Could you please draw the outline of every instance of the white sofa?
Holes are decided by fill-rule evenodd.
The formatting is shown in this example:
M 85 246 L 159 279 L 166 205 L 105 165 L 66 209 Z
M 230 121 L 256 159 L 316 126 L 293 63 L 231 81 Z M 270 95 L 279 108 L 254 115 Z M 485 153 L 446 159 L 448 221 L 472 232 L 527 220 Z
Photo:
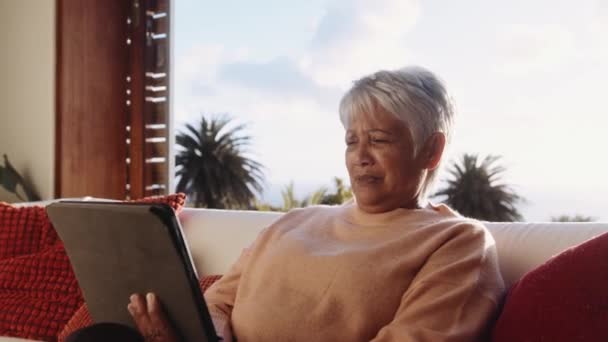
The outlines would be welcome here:
M 179 218 L 197 269 L 200 277 L 207 275 L 224 274 L 244 249 L 253 241 L 261 229 L 268 226 L 283 213 L 250 211 L 235 211 L 185 208 L 180 214 Z M 511 285 L 527 272 L 568 248 L 608 231 L 608 223 L 491 223 L 486 224 L 496 241 L 501 271 L 507 287 Z M 7 337 L 0 337 L 0 342 L 26 341 Z
M 240 254 L 243 248 L 247 247 L 255 238 L 261 229 L 269 225 L 282 214 L 273 212 L 243 211 L 233 211 L 185 208 L 181 213 L 179 218 L 200 276 L 224 273 Z M 486 227 L 490 230 L 496 241 L 501 271 L 507 287 L 511 285 L 527 272 L 568 248 L 608 231 L 608 223 L 487 223 Z

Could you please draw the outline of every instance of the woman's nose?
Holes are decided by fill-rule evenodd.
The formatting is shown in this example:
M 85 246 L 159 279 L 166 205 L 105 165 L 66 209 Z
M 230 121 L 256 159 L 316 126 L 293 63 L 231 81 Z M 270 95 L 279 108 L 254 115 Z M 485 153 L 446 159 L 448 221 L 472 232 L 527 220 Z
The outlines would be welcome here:
M 362 167 L 369 166 L 373 164 L 373 159 L 366 144 L 360 144 L 358 149 L 357 150 L 357 164 Z

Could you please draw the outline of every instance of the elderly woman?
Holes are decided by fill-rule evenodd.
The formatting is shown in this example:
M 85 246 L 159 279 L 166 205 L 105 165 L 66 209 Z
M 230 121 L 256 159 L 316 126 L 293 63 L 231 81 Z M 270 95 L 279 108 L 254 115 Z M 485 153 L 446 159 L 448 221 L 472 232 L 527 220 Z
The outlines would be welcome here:
M 489 232 L 478 222 L 460 216 L 445 205 L 434 205 L 427 202 L 426 196 L 431 188 L 452 130 L 453 110 L 445 86 L 430 72 L 417 66 L 393 71 L 381 71 L 356 81 L 340 102 L 340 117 L 345 129 L 345 159 L 355 200 L 340 206 L 317 206 L 293 210 L 265 229 L 226 274 L 204 294 L 216 328 L 225 340 L 256 341 L 471 341 L 481 338 L 497 308 L 504 286 L 498 270 L 494 241 Z M 129 308 L 143 336 L 153 336 L 155 341 L 171 341 L 175 339 L 160 311 L 156 297 L 133 295 Z

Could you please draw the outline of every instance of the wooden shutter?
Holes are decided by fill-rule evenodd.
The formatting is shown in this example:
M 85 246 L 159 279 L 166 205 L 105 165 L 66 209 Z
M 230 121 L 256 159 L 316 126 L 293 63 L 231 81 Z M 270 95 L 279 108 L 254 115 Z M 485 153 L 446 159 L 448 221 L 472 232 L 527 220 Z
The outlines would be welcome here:
M 127 130 L 129 134 L 128 162 L 128 197 L 138 197 L 167 194 L 169 184 L 169 145 L 170 141 L 169 72 L 170 61 L 169 44 L 169 0 L 135 0 L 133 9 L 133 13 L 129 20 L 131 46 L 131 69 L 127 80 L 130 93 L 130 124 Z
M 122 199 L 169 193 L 169 134 L 170 130 L 169 95 L 169 0 L 57 0 L 57 100 L 56 143 L 56 197 L 91 196 Z

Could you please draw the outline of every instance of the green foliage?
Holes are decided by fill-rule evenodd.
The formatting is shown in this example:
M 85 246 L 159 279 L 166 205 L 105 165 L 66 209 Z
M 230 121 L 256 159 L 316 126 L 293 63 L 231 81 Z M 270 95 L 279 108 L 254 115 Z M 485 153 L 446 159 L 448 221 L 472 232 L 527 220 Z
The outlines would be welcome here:
M 330 205 L 338 205 L 343 203 L 349 200 L 353 197 L 352 188 L 344 186 L 344 182 L 340 177 L 335 177 L 334 179 L 335 193 L 329 193 L 324 195 L 320 203 Z
M 283 204 L 279 207 L 273 206 L 267 203 L 262 203 L 260 202 L 256 203 L 255 208 L 261 211 L 277 211 L 286 212 L 292 209 L 296 208 L 305 207 L 309 205 L 319 204 L 318 200 L 315 199 L 315 193 L 311 196 L 300 201 L 296 196 L 294 188 L 294 183 L 292 182 L 285 186 L 281 191 L 282 200 Z
M 37 201 L 41 199 L 36 192 L 32 189 L 21 175 L 17 171 L 12 165 L 9 161 L 7 156 L 3 154 L 4 162 L 4 166 L 0 166 L 0 185 L 5 188 L 8 192 L 13 193 L 19 200 L 24 201 Z
M 255 206 L 257 210 L 266 211 L 281 211 L 285 212 L 295 208 L 304 207 L 311 205 L 317 205 L 321 204 L 328 205 L 339 205 L 352 198 L 352 191 L 350 187 L 346 187 L 343 180 L 337 177 L 334 177 L 335 192 L 329 192 L 328 188 L 324 187 L 321 187 L 308 196 L 301 200 L 298 199 L 294 190 L 294 183 L 292 182 L 284 187 L 284 188 L 281 192 L 283 202 L 281 207 L 275 207 L 269 204 L 257 202 Z
M 282 197 L 283 201 L 283 205 L 280 211 L 288 211 L 294 208 L 306 206 L 306 200 L 299 201 L 295 196 L 294 185 L 292 181 L 291 183 L 284 188 L 281 192 Z
M 335 204 L 333 203 L 328 203 L 324 200 L 327 198 L 328 194 L 328 189 L 325 187 L 321 187 L 312 193 L 306 200 L 307 204 L 309 205 L 330 204 Z
M 567 215 L 563 215 L 551 217 L 551 221 L 554 222 L 593 222 L 597 220 L 597 219 L 593 217 L 577 214 L 573 216 Z
M 176 136 L 177 149 L 176 162 L 177 170 L 176 175 L 179 179 L 177 186 L 177 191 L 183 191 L 191 197 L 196 207 L 232 209 L 252 208 L 255 198 L 254 191 L 260 193 L 264 178 L 262 165 L 246 155 L 252 137 L 243 134 L 246 124 L 234 125 L 227 115 L 214 116 L 209 119 L 202 117 L 197 127 L 187 124 L 184 131 L 180 131 Z
M 464 154 L 461 160 L 452 164 L 448 169 L 449 177 L 446 187 L 435 193 L 432 197 L 445 197 L 445 203 L 465 216 L 488 221 L 521 221 L 522 217 L 515 204 L 526 201 L 507 185 L 503 183 L 501 178 L 506 170 L 503 166 L 496 164 L 500 157 L 496 156 L 488 156 L 479 162 L 477 155 Z

